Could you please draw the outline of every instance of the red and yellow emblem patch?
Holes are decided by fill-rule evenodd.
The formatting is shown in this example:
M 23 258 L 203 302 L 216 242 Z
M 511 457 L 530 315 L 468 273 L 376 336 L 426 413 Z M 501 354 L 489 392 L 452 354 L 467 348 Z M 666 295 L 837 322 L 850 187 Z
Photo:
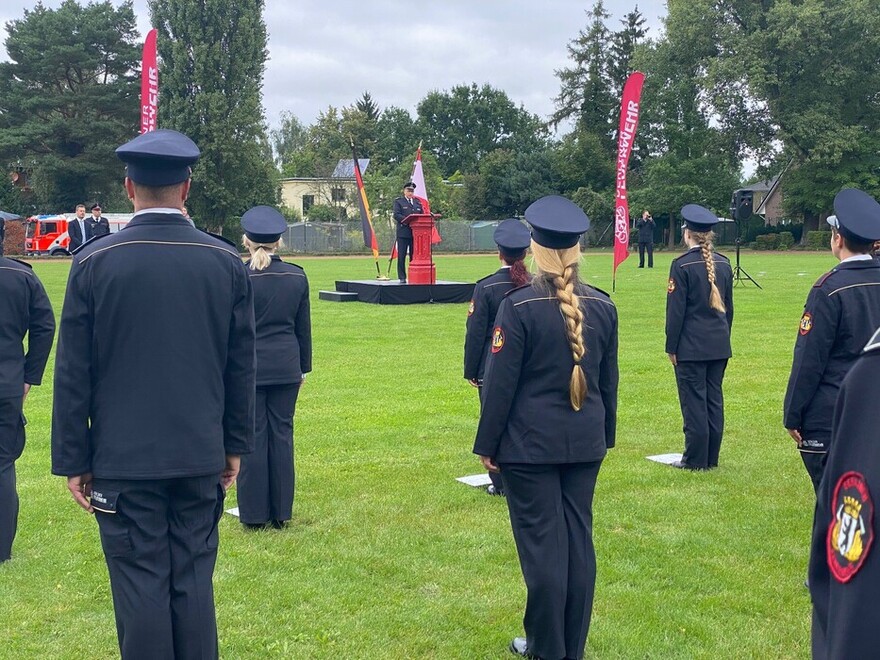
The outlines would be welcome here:
M 468 316 L 471 316 L 474 312 L 475 308 L 475 304 L 473 299 L 472 299 L 469 304 L 468 312 Z
M 851 471 L 841 475 L 835 487 L 831 503 L 832 518 L 830 522 L 826 541 L 827 559 L 831 574 L 842 584 L 851 580 L 863 565 L 874 539 L 873 522 L 873 504 L 866 480 L 862 474 Z
M 805 312 L 800 322 L 799 327 L 799 334 L 804 335 L 808 334 L 811 330 L 813 326 L 813 318 L 811 312 Z
M 493 353 L 497 353 L 503 348 L 504 342 L 504 336 L 503 331 L 501 327 L 495 327 L 493 334 L 491 352 Z
M 669 277 L 667 289 L 668 294 L 672 294 L 676 289 L 676 285 L 674 279 Z

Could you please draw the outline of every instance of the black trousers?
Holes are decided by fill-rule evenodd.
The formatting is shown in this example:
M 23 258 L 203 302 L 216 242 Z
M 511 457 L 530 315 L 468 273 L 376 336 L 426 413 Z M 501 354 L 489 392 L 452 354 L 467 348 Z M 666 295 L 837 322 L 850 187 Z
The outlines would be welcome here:
M 397 237 L 397 247 L 398 251 L 397 264 L 398 279 L 402 280 L 406 280 L 407 276 L 405 257 L 408 253 L 411 262 L 413 257 L 413 237 L 407 238 Z
M 19 500 L 16 487 L 15 461 L 21 456 L 25 442 L 25 434 L 22 422 L 22 396 L 0 399 L 0 563 L 10 559 L 12 546 L 16 534 L 19 508 Z
M 689 466 L 696 468 L 706 468 L 717 467 L 724 428 L 724 416 L 722 384 L 727 364 L 727 359 L 710 361 L 679 361 L 675 371 L 682 414 L 684 423 L 685 447 L 683 462 Z
M 818 495 L 818 491 L 824 471 L 827 460 L 827 453 L 805 452 L 800 452 L 800 454 L 805 467 L 814 488 L 814 492 Z
M 523 623 L 530 653 L 548 660 L 567 658 L 582 658 L 589 629 L 596 577 L 596 562 L 592 536 L 592 500 L 601 461 L 589 463 L 551 465 L 503 464 L 501 473 L 507 498 L 513 533 L 527 590 L 527 601 Z
M 500 473 L 491 472 L 487 472 L 493 486 L 498 493 L 502 493 L 504 490 L 503 484 Z M 480 401 L 482 407 L 482 392 L 483 394 L 482 383 L 478 388 L 478 392 Z
M 294 448 L 294 425 L 293 418 L 301 383 L 256 387 L 255 426 L 256 443 L 254 453 L 242 455 L 240 473 L 237 481 L 238 503 L 241 523 L 261 524 L 273 521 L 286 521 L 291 519 L 295 487 Z
M 648 258 L 648 267 L 653 269 L 653 242 L 638 242 L 639 258 L 639 267 L 644 267 L 644 261 L 645 253 L 647 250 Z
M 120 650 L 123 660 L 164 658 L 205 660 L 219 657 L 212 580 L 218 548 L 218 523 L 223 511 L 224 492 L 219 482 L 219 474 L 201 477 L 142 481 L 93 479 L 93 505 L 95 490 L 108 499 L 116 498 L 116 514 L 95 511 L 110 577 Z

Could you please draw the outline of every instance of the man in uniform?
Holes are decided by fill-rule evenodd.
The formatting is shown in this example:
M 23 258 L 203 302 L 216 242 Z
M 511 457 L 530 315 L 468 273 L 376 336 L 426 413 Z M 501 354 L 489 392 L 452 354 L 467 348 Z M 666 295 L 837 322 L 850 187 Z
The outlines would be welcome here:
M 31 386 L 40 384 L 54 338 L 55 322 L 51 306 L 43 286 L 28 264 L 11 259 L 0 257 L 0 563 L 10 559 L 13 541 L 16 533 L 19 504 L 16 489 L 15 462 L 23 451 L 25 440 L 23 405 Z M 28 353 L 24 353 L 22 341 L 28 334 Z
M 412 229 L 402 221 L 410 215 L 424 213 L 420 200 L 414 197 L 415 183 L 409 181 L 403 187 L 403 197 L 396 198 L 393 205 L 393 216 L 397 224 L 396 234 L 398 258 L 397 264 L 398 276 L 401 283 L 406 283 L 406 266 L 405 259 L 408 252 L 411 262 L 413 255 L 413 234 Z
M 69 244 L 68 251 L 73 252 L 92 237 L 91 222 L 85 215 L 85 204 L 78 204 L 75 209 L 76 217 L 68 223 Z
M 880 492 L 880 432 L 876 423 L 876 409 L 880 396 L 880 331 L 878 329 L 843 381 L 835 407 L 825 477 L 818 491 L 810 561 L 809 582 L 813 605 L 813 658 L 872 658 L 880 645 L 880 558 L 876 550 L 880 521 L 874 500 Z
M 645 264 L 645 252 L 647 252 L 648 258 L 648 268 L 653 268 L 653 258 L 654 234 L 655 223 L 652 217 L 646 209 L 640 220 L 636 222 L 639 256 L 639 264 L 638 268 L 644 268 Z
M 91 229 L 93 237 L 97 237 L 106 235 L 110 233 L 110 228 L 108 220 L 101 215 L 102 210 L 99 204 L 94 204 L 91 208 L 92 217 L 91 218 Z
M 831 250 L 840 263 L 815 283 L 807 299 L 795 344 L 793 363 L 784 403 L 784 426 L 796 443 L 815 490 L 819 487 L 830 441 L 833 410 L 841 382 L 874 331 L 880 324 L 880 263 L 870 255 L 874 241 L 880 239 L 880 204 L 864 192 L 854 189 L 842 189 L 834 199 L 835 216 L 827 218 L 832 228 Z
M 235 247 L 194 228 L 179 212 L 190 190 L 190 168 L 200 154 L 192 140 L 175 131 L 159 129 L 141 135 L 115 151 L 127 165 L 125 186 L 136 214 L 124 229 L 87 245 L 73 257 L 61 321 L 56 365 L 52 441 L 52 472 L 68 479 L 68 487 L 78 505 L 96 515 L 110 577 L 122 658 L 217 658 L 218 652 L 212 581 L 225 490 L 235 481 L 242 455 L 253 450 L 254 436 L 255 356 L 253 293 L 246 269 Z

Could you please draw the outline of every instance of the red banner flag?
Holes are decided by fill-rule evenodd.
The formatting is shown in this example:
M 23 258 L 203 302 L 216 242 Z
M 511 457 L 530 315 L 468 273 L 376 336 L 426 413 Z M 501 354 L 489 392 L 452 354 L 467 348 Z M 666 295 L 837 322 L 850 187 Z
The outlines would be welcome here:
M 615 280 L 617 267 L 628 257 L 629 233 L 629 211 L 627 197 L 627 176 L 628 164 L 636 134 L 639 119 L 640 99 L 645 75 L 637 70 L 629 76 L 624 87 L 622 99 L 618 141 L 616 187 L 613 281 Z
M 425 184 L 421 154 L 421 142 L 417 152 L 411 177 L 411 181 L 416 184 L 416 194 L 414 196 L 422 202 L 423 213 L 430 213 L 430 205 Z M 435 224 L 432 228 L 432 234 L 431 243 L 434 244 L 441 242 L 442 240 Z
M 142 63 L 141 106 L 141 134 L 157 129 L 158 99 L 158 76 L 157 53 L 157 30 L 153 29 L 148 32 L 144 45 Z

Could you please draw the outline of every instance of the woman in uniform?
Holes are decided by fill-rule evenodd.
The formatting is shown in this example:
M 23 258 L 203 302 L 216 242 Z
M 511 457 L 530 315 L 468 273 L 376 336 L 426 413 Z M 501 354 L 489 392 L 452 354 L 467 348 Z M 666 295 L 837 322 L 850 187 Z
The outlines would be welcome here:
M 730 332 L 733 319 L 733 276 L 729 259 L 714 252 L 712 227 L 720 221 L 710 210 L 695 204 L 688 204 L 680 211 L 685 222 L 683 239 L 689 250 L 672 262 L 667 290 L 666 335 L 666 351 L 674 367 L 684 424 L 685 448 L 682 460 L 674 463 L 675 467 L 692 470 L 702 470 L 717 467 L 724 426 L 722 383 L 728 360 L 731 356 Z
M 532 279 L 525 266 L 524 261 L 531 239 L 529 231 L 519 219 L 508 219 L 501 222 L 495 231 L 493 237 L 498 247 L 501 268 L 494 273 L 480 280 L 476 284 L 468 313 L 464 354 L 464 378 L 478 390 L 482 400 L 482 383 L 486 360 L 489 353 L 495 319 L 502 300 L 510 290 L 524 285 Z M 491 483 L 487 492 L 491 495 L 503 495 L 503 487 L 499 473 L 489 472 Z
M 251 256 L 248 265 L 254 292 L 257 363 L 255 425 L 256 444 L 254 453 L 242 456 L 238 485 L 238 502 L 241 522 L 247 527 L 260 528 L 270 525 L 280 529 L 291 518 L 295 487 L 293 430 L 293 420 L 298 394 L 306 373 L 311 372 L 311 330 L 308 280 L 302 268 L 282 261 L 275 253 L 280 244 L 281 235 L 287 228 L 286 220 L 276 209 L 265 206 L 257 206 L 247 211 L 240 220 L 245 233 L 243 242 Z
M 582 210 L 564 197 L 549 196 L 532 203 L 524 214 L 533 231 L 531 248 L 537 273 L 530 284 L 511 292 L 502 302 L 496 320 L 483 385 L 482 410 L 474 448 L 487 470 L 500 472 L 508 503 L 513 533 L 528 594 L 524 619 L 525 638 L 514 638 L 510 648 L 519 655 L 553 660 L 583 657 L 591 615 L 596 569 L 592 535 L 592 499 L 599 468 L 608 448 L 615 444 L 618 375 L 617 310 L 606 294 L 579 281 L 579 237 L 589 228 L 589 220 Z

